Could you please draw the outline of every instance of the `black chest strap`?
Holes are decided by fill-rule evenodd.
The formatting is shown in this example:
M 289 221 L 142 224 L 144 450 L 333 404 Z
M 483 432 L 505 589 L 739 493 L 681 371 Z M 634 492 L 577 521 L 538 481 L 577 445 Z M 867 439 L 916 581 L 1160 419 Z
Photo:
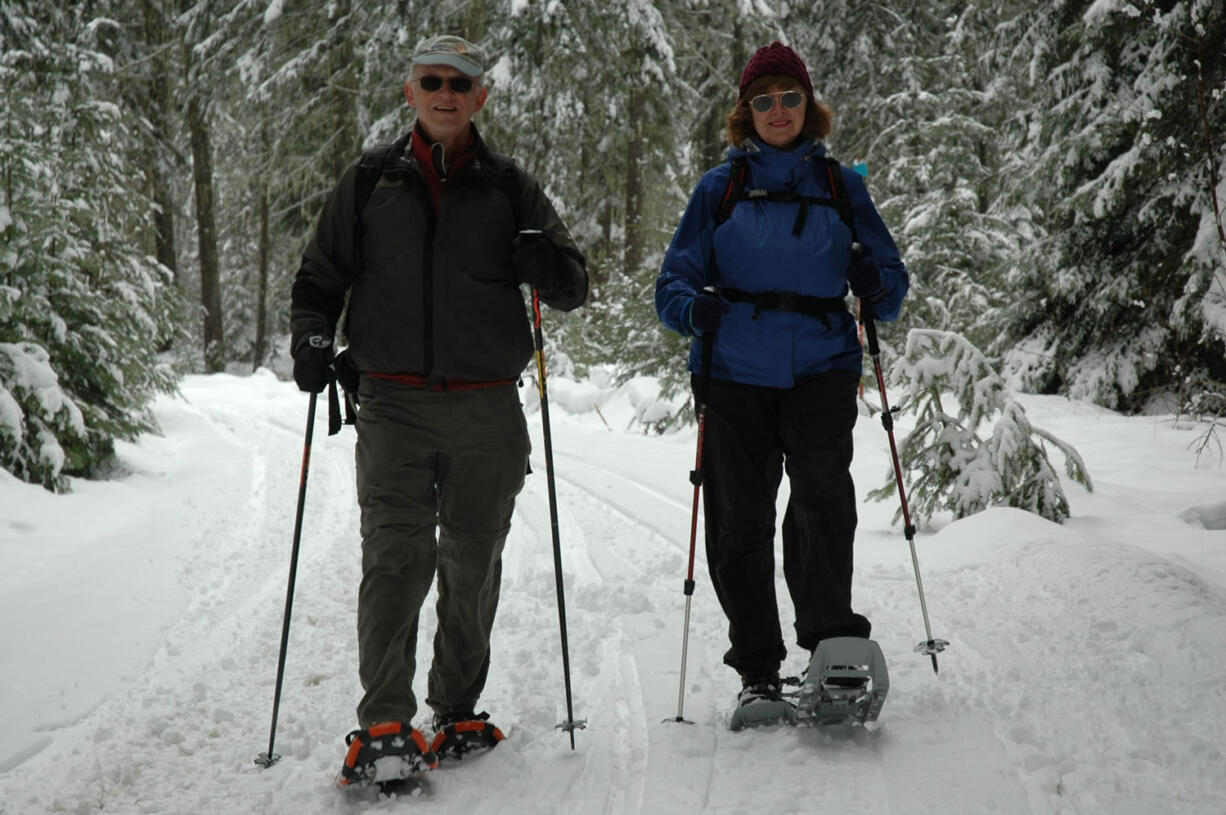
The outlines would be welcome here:
M 798 236 L 802 233 L 807 219 L 808 210 L 810 205 L 827 206 L 838 210 L 838 202 L 832 198 L 824 198 L 802 195 L 789 191 L 773 191 L 762 189 L 743 190 L 740 200 L 753 200 L 788 203 L 796 203 L 800 205 L 792 230 L 793 235 Z
M 720 288 L 719 293 L 726 301 L 734 303 L 750 303 L 754 305 L 753 319 L 757 321 L 762 310 L 776 310 L 802 314 L 819 318 L 825 328 L 830 329 L 831 325 L 828 315 L 834 313 L 847 313 L 846 301 L 841 297 L 820 297 L 789 292 L 768 291 L 762 292 L 750 292 L 739 289 Z

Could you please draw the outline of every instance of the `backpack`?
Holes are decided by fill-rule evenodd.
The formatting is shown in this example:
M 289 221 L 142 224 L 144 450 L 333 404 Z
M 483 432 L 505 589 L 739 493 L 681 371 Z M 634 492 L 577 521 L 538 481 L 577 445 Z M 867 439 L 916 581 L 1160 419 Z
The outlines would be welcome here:
M 863 255 L 863 247 L 859 242 L 850 200 L 839 163 L 828 157 L 817 158 L 825 168 L 832 193 L 831 199 L 801 195 L 791 191 L 770 191 L 763 189 L 745 189 L 749 170 L 744 156 L 732 159 L 729 181 L 716 214 L 716 227 L 729 219 L 736 204 L 744 200 L 759 200 L 800 203 L 800 208 L 792 230 L 793 235 L 800 235 L 804 227 L 809 205 L 829 206 L 836 210 L 840 219 L 851 231 L 852 239 L 849 249 L 853 263 Z M 846 304 L 843 297 L 819 297 L 788 292 L 752 292 L 731 288 L 720 288 L 719 294 L 728 302 L 748 302 L 754 305 L 753 319 L 757 320 L 762 309 L 787 311 L 818 317 L 828 330 L 830 323 L 827 315 L 833 313 L 846 313 Z
M 851 204 L 839 163 L 827 156 L 816 159 L 824 165 L 832 192 L 832 198 L 822 198 L 800 195 L 790 191 L 770 191 L 763 189 L 745 189 L 748 173 L 747 161 L 743 155 L 732 159 L 729 182 L 716 215 L 717 226 L 729 219 L 736 204 L 743 200 L 761 200 L 787 202 L 799 202 L 801 206 L 793 230 L 793 235 L 799 235 L 803 229 L 809 205 L 824 205 L 836 209 L 841 220 L 851 232 L 854 247 L 858 242 L 857 234 Z

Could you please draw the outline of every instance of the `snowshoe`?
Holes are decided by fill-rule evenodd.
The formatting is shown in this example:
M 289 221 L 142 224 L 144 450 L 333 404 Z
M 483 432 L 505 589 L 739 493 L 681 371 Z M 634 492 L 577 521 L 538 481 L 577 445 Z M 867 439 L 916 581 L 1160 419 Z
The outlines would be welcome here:
M 454 712 L 435 716 L 434 723 L 436 733 L 429 749 L 441 760 L 459 760 L 491 750 L 506 737 L 501 730 L 488 721 L 490 715 L 484 712 L 477 714 L 470 712 Z
M 791 724 L 796 722 L 796 709 L 790 702 L 783 698 L 781 681 L 777 673 L 766 677 L 743 678 L 743 687 L 738 696 L 738 707 L 733 712 L 729 725 L 731 730 L 738 731 L 748 727 L 754 727 L 785 723 Z
M 378 724 L 364 730 L 355 730 L 346 737 L 348 751 L 336 782 L 341 788 L 376 787 L 383 793 L 401 795 L 418 793 L 422 786 L 420 776 L 424 771 L 437 767 L 437 758 L 427 745 L 423 735 L 407 723 L 393 721 Z
M 878 644 L 873 640 L 856 637 L 838 637 L 820 641 L 796 695 L 796 714 L 798 721 L 812 725 L 863 724 L 877 719 L 888 691 L 889 681 L 884 657 Z

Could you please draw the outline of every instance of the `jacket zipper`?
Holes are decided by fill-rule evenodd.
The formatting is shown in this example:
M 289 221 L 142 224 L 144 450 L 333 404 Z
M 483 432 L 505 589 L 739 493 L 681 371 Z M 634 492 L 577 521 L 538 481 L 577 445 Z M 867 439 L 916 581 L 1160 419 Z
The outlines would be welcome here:
M 434 247 L 436 240 L 438 214 L 435 209 L 420 169 L 418 167 L 418 199 L 426 215 L 426 229 L 422 248 L 421 265 L 421 278 L 422 374 L 427 377 L 431 376 L 434 363 L 434 305 L 433 301 L 434 281 Z
M 438 215 L 434 210 L 432 202 L 427 199 L 427 228 L 423 251 L 422 273 L 423 345 L 423 373 L 429 380 L 433 375 L 434 358 L 434 247 L 436 239 Z

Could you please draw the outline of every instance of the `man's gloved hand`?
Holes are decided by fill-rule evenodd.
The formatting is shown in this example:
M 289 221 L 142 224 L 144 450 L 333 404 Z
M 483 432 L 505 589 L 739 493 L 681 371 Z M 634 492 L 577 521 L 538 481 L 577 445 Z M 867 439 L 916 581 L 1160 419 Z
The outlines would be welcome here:
M 721 323 L 723 315 L 730 311 L 730 304 L 722 298 L 706 292 L 702 292 L 695 296 L 691 303 L 689 310 L 689 324 L 695 334 L 700 334 L 717 331 Z
M 880 300 L 884 295 L 885 291 L 877 265 L 871 257 L 865 256 L 854 262 L 848 270 L 847 275 L 852 294 L 857 297 L 874 303 Z
M 538 230 L 523 230 L 512 241 L 512 264 L 516 282 L 526 284 L 535 289 L 549 291 L 556 287 L 559 281 L 558 268 L 558 251 L 544 234 Z
M 300 336 L 294 341 L 292 355 L 294 360 L 293 377 L 300 390 L 309 393 L 321 393 L 332 380 L 334 375 L 331 365 L 334 355 L 331 338 L 321 331 L 313 331 Z

